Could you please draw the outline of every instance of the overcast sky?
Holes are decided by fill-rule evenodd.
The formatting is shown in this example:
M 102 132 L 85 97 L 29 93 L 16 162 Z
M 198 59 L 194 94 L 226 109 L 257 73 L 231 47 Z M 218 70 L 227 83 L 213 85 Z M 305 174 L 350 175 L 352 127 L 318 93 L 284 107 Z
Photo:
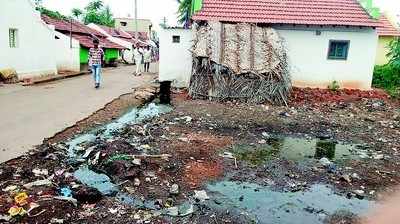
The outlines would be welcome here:
M 153 24 L 158 25 L 162 21 L 163 17 L 166 17 L 168 21 L 168 25 L 176 25 L 176 13 L 178 6 L 177 0 L 137 0 L 138 4 L 138 18 L 148 19 L 152 20 Z M 59 11 L 66 15 L 70 15 L 71 9 L 74 8 L 78 8 L 82 9 L 88 4 L 89 0 L 43 0 L 44 6 L 50 9 Z M 123 17 L 134 16 L 134 0 L 104 0 L 105 4 L 110 6 L 115 17 Z
M 161 22 L 163 17 L 166 17 L 168 20 L 168 25 L 176 25 L 176 13 L 178 5 L 177 0 L 138 0 L 138 18 L 151 19 L 153 24 L 157 25 Z M 71 9 L 75 7 L 83 9 L 87 4 L 90 0 L 43 0 L 44 6 L 50 8 L 48 9 L 57 10 L 66 15 L 70 15 Z M 115 17 L 125 17 L 134 15 L 134 0 L 104 0 L 105 3 L 110 6 L 112 10 Z M 399 0 L 374 0 L 375 4 L 380 7 L 384 10 L 389 10 L 400 14 L 400 5 Z

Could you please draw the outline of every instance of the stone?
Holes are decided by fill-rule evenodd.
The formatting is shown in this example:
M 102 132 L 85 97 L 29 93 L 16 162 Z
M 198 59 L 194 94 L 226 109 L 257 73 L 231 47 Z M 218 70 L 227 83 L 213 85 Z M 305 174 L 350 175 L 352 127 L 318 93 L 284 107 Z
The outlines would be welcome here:
M 341 176 L 340 179 L 340 180 L 344 181 L 348 183 L 351 183 L 351 179 L 349 175 L 345 174 Z
M 207 196 L 207 192 L 203 190 L 199 191 L 195 190 L 194 193 L 195 193 L 194 198 L 194 199 L 199 201 L 202 202 L 206 200 L 209 200 L 210 199 L 208 195 Z
M 138 159 L 136 158 L 131 161 L 132 163 L 133 164 L 139 166 L 141 166 L 141 159 Z
M 46 169 L 36 169 L 38 168 L 34 169 L 33 168 L 32 172 L 36 177 L 43 176 L 48 176 L 48 170 Z
M 263 140 L 258 141 L 258 144 L 266 144 L 266 140 L 263 139 Z
M 170 191 L 169 191 L 171 195 L 178 195 L 179 193 L 179 185 L 175 184 L 173 184 L 170 189 Z
M 82 204 L 94 204 L 101 200 L 103 197 L 103 196 L 100 191 L 95 188 L 87 187 L 81 187 L 79 190 L 73 193 L 73 198 L 77 199 L 78 202 Z
M 25 188 L 30 189 L 33 187 L 42 186 L 51 186 L 53 184 L 49 179 L 45 179 L 43 180 L 39 180 L 23 185 Z
M 355 194 L 356 198 L 360 199 L 364 199 L 365 195 L 365 192 L 362 190 L 354 190 L 353 193 Z
M 138 187 L 139 185 L 140 187 L 141 181 L 137 178 L 135 178 L 134 181 L 134 186 Z
M 333 163 L 327 158 L 324 157 L 319 160 L 320 164 L 326 167 L 330 165 L 331 164 Z
M 50 221 L 51 224 L 63 224 L 64 223 L 64 219 L 52 218 Z

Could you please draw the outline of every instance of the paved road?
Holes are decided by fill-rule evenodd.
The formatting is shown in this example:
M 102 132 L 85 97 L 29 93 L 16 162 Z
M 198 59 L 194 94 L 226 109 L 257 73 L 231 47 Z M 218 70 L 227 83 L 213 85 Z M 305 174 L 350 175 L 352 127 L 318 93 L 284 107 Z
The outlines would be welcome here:
M 133 88 L 149 83 L 152 78 L 150 75 L 136 77 L 131 74 L 135 67 L 130 66 L 126 67 L 121 67 L 103 72 L 103 84 L 101 88 L 96 91 L 93 87 L 93 82 L 90 75 L 83 76 L 40 85 L 38 86 L 25 87 L 18 85 L 5 85 L 0 88 L 0 163 L 15 158 L 30 150 L 35 145 L 41 144 L 43 140 L 87 117 L 121 95 L 127 93 L 131 92 Z

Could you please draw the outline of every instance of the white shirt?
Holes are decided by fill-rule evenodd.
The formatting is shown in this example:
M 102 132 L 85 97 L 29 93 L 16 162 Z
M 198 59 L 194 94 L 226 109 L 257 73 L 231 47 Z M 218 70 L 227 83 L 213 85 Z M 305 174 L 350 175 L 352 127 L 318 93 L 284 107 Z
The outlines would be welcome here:
M 144 52 L 144 56 L 143 54 L 144 58 L 144 62 L 149 63 L 151 62 L 151 50 L 147 50 L 147 48 Z
M 134 57 L 135 61 L 141 62 L 142 58 L 142 53 L 141 49 L 137 48 L 135 48 L 133 52 Z

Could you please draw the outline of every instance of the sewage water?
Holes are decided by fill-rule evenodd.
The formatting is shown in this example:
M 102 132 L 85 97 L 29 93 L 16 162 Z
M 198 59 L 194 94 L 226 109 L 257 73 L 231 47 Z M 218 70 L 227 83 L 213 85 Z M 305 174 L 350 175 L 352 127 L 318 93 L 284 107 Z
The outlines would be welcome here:
M 108 139 L 112 138 L 112 134 L 122 129 L 128 125 L 137 124 L 142 122 L 145 120 L 170 112 L 173 108 L 168 105 L 158 105 L 154 103 L 151 103 L 146 106 L 141 108 L 134 108 L 116 120 L 100 128 L 91 131 L 91 132 L 78 136 L 67 142 L 69 157 L 77 159 L 77 152 L 79 148 L 79 145 L 95 141 L 97 138 L 104 139 Z
M 242 183 L 227 181 L 208 184 L 207 188 L 214 199 L 217 200 L 224 210 L 228 210 L 235 211 L 241 214 L 248 214 L 248 217 L 257 221 L 256 223 L 281 224 L 303 223 L 312 224 L 317 224 L 322 223 L 326 217 L 340 211 L 345 211 L 360 215 L 364 215 L 374 206 L 374 202 L 366 200 L 351 199 L 335 194 L 329 186 L 320 184 L 312 185 L 310 189 L 302 192 L 280 192 L 271 190 L 270 188 L 251 183 Z
M 141 108 L 134 108 L 116 120 L 100 128 L 93 130 L 90 132 L 76 137 L 67 142 L 68 146 L 68 152 L 71 160 L 76 161 L 81 160 L 85 162 L 86 158 L 82 158 L 82 152 L 79 146 L 82 144 L 93 142 L 99 138 L 103 140 L 111 139 L 113 134 L 114 133 L 119 131 L 128 125 L 138 124 L 148 119 L 170 112 L 173 108 L 168 105 L 159 105 L 151 103 L 146 106 Z M 84 165 L 74 172 L 74 177 L 82 183 L 90 187 L 96 188 L 98 190 L 104 195 L 111 196 L 116 196 L 116 198 L 125 203 L 154 210 L 154 203 L 150 201 L 144 202 L 130 195 L 121 192 L 118 188 L 107 175 L 98 173 L 89 169 L 87 165 Z
M 90 187 L 94 188 L 98 190 L 104 195 L 110 196 L 115 195 L 118 191 L 118 189 L 116 185 L 112 183 L 110 178 L 106 175 L 97 173 L 91 170 L 86 166 L 83 166 L 74 172 L 74 177 L 79 181 Z
M 233 147 L 233 151 L 236 155 L 238 159 L 247 161 L 255 165 L 259 165 L 271 159 L 279 157 L 289 160 L 301 162 L 310 159 L 320 159 L 325 157 L 331 160 L 339 162 L 348 159 L 359 159 L 359 155 L 363 152 L 357 148 L 356 145 L 339 143 L 328 140 L 313 139 L 311 140 L 302 138 L 284 137 L 282 138 L 272 138 L 268 139 L 266 144 L 258 145 L 237 145 Z

